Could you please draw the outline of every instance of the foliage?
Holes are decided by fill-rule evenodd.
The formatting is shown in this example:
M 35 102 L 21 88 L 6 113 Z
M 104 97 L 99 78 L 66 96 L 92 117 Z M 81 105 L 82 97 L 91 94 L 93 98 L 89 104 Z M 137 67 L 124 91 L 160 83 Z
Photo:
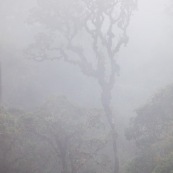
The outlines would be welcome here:
M 12 171 L 12 168 L 13 170 L 15 165 L 22 157 L 22 156 L 20 152 L 17 153 L 16 151 L 18 151 L 23 147 L 21 146 L 14 145 L 17 144 L 21 135 L 22 131 L 19 121 L 19 117 L 15 116 L 16 114 L 20 115 L 21 113 L 22 112 L 12 109 L 14 110 L 9 110 L 2 108 L 0 110 L 0 172 L 5 172 Z
M 141 172 L 142 167 L 144 167 L 145 173 L 151 173 L 154 169 L 156 172 L 163 169 L 160 168 L 160 161 L 164 167 L 168 167 L 166 166 L 170 161 L 170 153 L 173 152 L 173 96 L 173 86 L 170 86 L 162 90 L 152 98 L 150 102 L 141 108 L 136 111 L 137 116 L 132 119 L 131 124 L 127 131 L 126 135 L 129 140 L 134 140 L 139 151 L 136 153 L 136 157 L 131 165 L 131 168 L 135 173 L 134 168 L 139 170 L 135 172 Z M 142 159 L 140 162 L 138 158 Z
M 13 172 L 21 173 L 23 172 L 30 173 L 39 172 L 37 173 L 50 172 L 57 172 L 66 173 L 70 172 L 74 173 L 84 171 L 88 171 L 88 167 L 90 167 L 90 171 L 99 170 L 99 172 L 110 172 L 112 166 L 111 163 L 110 158 L 105 152 L 108 145 L 108 141 L 110 140 L 110 136 L 108 126 L 105 121 L 102 111 L 95 109 L 89 109 L 81 108 L 72 104 L 64 97 L 56 97 L 49 100 L 38 109 L 30 113 L 26 113 L 15 109 L 1 110 L 0 115 L 0 136 L 1 134 L 0 143 L 0 167 L 0 171 L 8 173 Z
M 35 133 L 42 139 L 50 144 L 52 150 L 55 154 L 56 160 L 58 160 L 58 166 L 56 161 L 55 164 L 61 172 L 74 172 L 78 171 L 83 167 L 94 162 L 101 166 L 103 161 L 104 160 L 98 160 L 99 153 L 104 149 L 107 144 L 109 137 L 109 132 L 108 128 L 104 122 L 103 115 L 100 111 L 95 109 L 89 110 L 83 108 L 79 108 L 73 105 L 64 97 L 60 97 L 52 99 L 46 103 L 34 114 L 37 118 L 35 119 L 36 129 Z M 110 168 L 108 163 L 107 169 L 111 169 Z
M 173 153 L 169 154 L 167 158 L 166 158 L 161 161 L 160 162 L 155 168 L 153 172 L 151 173 L 172 173 L 173 171 Z

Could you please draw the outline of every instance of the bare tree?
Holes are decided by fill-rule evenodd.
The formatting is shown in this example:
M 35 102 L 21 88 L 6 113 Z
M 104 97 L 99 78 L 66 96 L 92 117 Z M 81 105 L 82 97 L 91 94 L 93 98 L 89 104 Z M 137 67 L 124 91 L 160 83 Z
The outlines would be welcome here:
M 119 162 L 117 150 L 117 135 L 114 123 L 112 119 L 112 111 L 110 106 L 111 100 L 111 92 L 115 83 L 116 76 L 119 72 L 119 67 L 116 61 L 116 55 L 122 45 L 126 45 L 128 41 L 128 37 L 126 31 L 129 24 L 131 15 L 137 4 L 137 0 L 74 0 L 76 1 L 68 0 L 57 0 L 59 1 L 52 0 L 48 2 L 46 0 L 38 1 L 39 7 L 33 10 L 29 20 L 30 23 L 38 23 L 45 26 L 44 31 L 38 34 L 35 41 L 27 50 L 32 58 L 38 61 L 42 61 L 48 59 L 63 59 L 64 61 L 77 66 L 81 69 L 82 73 L 88 76 L 95 78 L 101 88 L 101 100 L 110 129 L 112 136 L 114 159 L 114 173 L 119 173 Z

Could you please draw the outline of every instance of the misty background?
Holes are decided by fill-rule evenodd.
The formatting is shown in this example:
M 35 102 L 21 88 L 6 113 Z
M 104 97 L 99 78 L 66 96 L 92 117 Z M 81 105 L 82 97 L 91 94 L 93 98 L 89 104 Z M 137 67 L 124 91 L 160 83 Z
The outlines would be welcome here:
M 67 63 L 62 60 L 50 60 L 41 62 L 37 62 L 28 58 L 25 51 L 30 44 L 34 41 L 36 35 L 40 30 L 42 26 L 38 24 L 34 25 L 29 24 L 29 16 L 33 8 L 38 6 L 36 0 L 0 0 L 0 56 L 2 76 L 2 105 L 6 107 L 18 108 L 29 111 L 43 104 L 49 98 L 56 96 L 65 96 L 73 103 L 82 107 L 89 108 L 102 108 L 100 97 L 101 89 L 96 80 L 83 74 L 78 67 Z M 111 106 L 113 110 L 117 126 L 121 134 L 127 126 L 129 119 L 136 115 L 135 110 L 147 102 L 160 90 L 173 83 L 172 73 L 173 75 L 173 46 L 172 42 L 173 34 L 173 23 L 172 16 L 166 12 L 170 2 L 167 0 L 139 0 L 137 10 L 134 12 L 127 30 L 127 34 L 129 38 L 128 46 L 122 46 L 117 55 L 117 61 L 120 68 L 120 74 L 116 78 L 115 85 L 112 91 L 112 97 Z
M 17 106 L 23 108 L 27 108 L 38 105 L 45 98 L 55 94 L 66 95 L 73 101 L 79 104 L 91 107 L 94 106 L 100 106 L 99 94 L 100 92 L 99 88 L 95 80 L 82 74 L 78 68 L 62 61 L 46 61 L 41 63 L 35 62 L 26 58 L 24 51 L 34 38 L 34 34 L 38 31 L 40 26 L 31 26 L 27 24 L 28 16 L 31 10 L 36 4 L 35 0 L 31 0 L 19 1 L 21 0 L 9 1 L 1 1 L 1 20 L 0 35 L 2 70 L 3 100 L 3 104 Z M 151 0 L 140 0 L 138 4 L 138 9 L 133 15 L 128 30 L 129 42 L 126 47 L 122 47 L 118 54 L 118 63 L 120 66 L 120 74 L 117 78 L 115 87 L 112 93 L 112 106 L 124 116 L 130 116 L 126 115 L 126 111 L 132 113 L 134 108 L 144 103 L 154 93 L 160 89 L 172 83 L 173 62 L 172 57 L 173 52 L 172 45 L 172 31 L 173 23 L 170 16 L 165 13 L 165 10 L 168 3 L 162 0 Z

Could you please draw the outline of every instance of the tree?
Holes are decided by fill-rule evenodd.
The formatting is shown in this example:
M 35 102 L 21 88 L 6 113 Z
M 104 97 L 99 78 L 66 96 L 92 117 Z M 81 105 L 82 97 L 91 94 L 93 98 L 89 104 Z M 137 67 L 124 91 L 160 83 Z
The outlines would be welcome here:
M 173 86 L 171 85 L 162 90 L 156 94 L 151 100 L 151 101 L 136 111 L 137 114 L 138 115 L 131 120 L 131 124 L 126 133 L 127 139 L 135 141 L 138 150 L 134 159 L 129 165 L 128 169 L 135 173 L 143 172 L 148 173 L 154 172 L 155 173 L 172 171 L 172 164 L 173 142 L 173 115 L 172 117 L 173 109 Z
M 22 129 L 20 124 L 19 121 L 19 116 L 21 113 L 21 112 L 16 110 L 14 111 L 2 108 L 0 110 L 0 172 L 8 173 L 10 172 L 14 172 L 14 169 L 16 165 L 21 160 L 25 157 L 24 156 L 21 152 L 19 152 L 23 145 L 19 144 L 20 138 L 22 133 Z
M 30 57 L 38 61 L 42 61 L 48 59 L 52 60 L 57 59 L 63 59 L 64 61 L 77 66 L 81 69 L 82 73 L 88 76 L 95 78 L 102 90 L 101 95 L 102 106 L 104 107 L 105 115 L 109 124 L 112 136 L 112 140 L 114 157 L 114 173 L 119 173 L 119 161 L 117 151 L 117 135 L 114 123 L 112 119 L 113 117 L 110 105 L 111 101 L 111 92 L 115 83 L 116 76 L 119 72 L 119 67 L 116 61 L 115 57 L 122 45 L 127 45 L 128 39 L 126 31 L 129 24 L 131 15 L 137 4 L 137 0 L 78 0 L 74 1 L 70 0 L 61 0 L 57 1 L 53 0 L 49 1 L 43 0 L 42 1 L 38 0 L 39 7 L 33 10 L 29 22 L 32 23 L 38 23 L 45 27 L 43 31 L 38 34 L 35 41 L 27 50 Z
M 7 173 L 24 173 L 22 172 L 31 173 L 36 172 L 40 173 L 47 169 L 45 169 L 44 165 L 45 165 L 49 155 L 43 150 L 41 144 L 43 145 L 43 141 L 39 141 L 37 137 L 31 133 L 31 127 L 33 127 L 28 120 L 31 120 L 31 114 L 27 114 L 23 111 L 15 109 L 7 109 L 1 108 L 0 111 L 0 172 Z M 44 149 L 46 148 L 44 144 Z
M 165 158 L 157 165 L 152 173 L 172 173 L 173 171 L 173 153 L 172 153 L 166 158 Z
M 94 171 L 102 173 L 111 172 L 111 159 L 107 153 L 110 143 L 109 145 L 110 134 L 108 126 L 105 122 L 103 111 L 96 109 L 85 109 L 72 104 L 64 97 L 57 97 L 52 99 L 51 99 L 45 103 L 39 108 L 29 113 L 15 109 L 1 109 L 0 116 L 0 171 L 6 173 L 14 172 L 19 173 L 25 172 L 30 173 L 38 172 L 39 173 L 49 172 L 56 173 L 57 171 L 61 173 L 70 173 L 90 172 Z
M 97 171 L 100 166 L 99 172 L 110 172 L 110 164 L 108 164 L 109 159 L 100 159 L 101 156 L 104 157 L 104 148 L 106 147 L 109 136 L 109 132 L 108 128 L 105 123 L 103 113 L 98 110 L 88 110 L 81 108 L 77 107 L 72 104 L 64 97 L 57 97 L 46 102 L 38 111 L 33 114 L 34 125 L 35 127 L 32 126 L 31 129 L 36 129 L 33 130 L 33 134 L 43 141 L 47 142 L 52 152 L 53 159 L 49 159 L 53 165 L 50 171 L 58 169 L 59 172 L 64 173 L 76 173 L 82 171 L 86 166 L 90 167 L 94 166 Z M 87 167 L 87 171 L 89 171 Z

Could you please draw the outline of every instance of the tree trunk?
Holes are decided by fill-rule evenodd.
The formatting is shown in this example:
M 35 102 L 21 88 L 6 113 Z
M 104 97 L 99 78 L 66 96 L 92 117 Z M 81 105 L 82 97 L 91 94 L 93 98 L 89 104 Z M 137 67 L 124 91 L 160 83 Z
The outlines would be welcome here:
M 68 173 L 68 169 L 67 154 L 67 142 L 69 141 L 66 140 L 64 141 L 60 141 L 59 143 L 60 151 L 60 155 L 61 159 L 62 167 L 61 173 Z
M 101 99 L 102 97 L 102 104 L 104 108 L 106 119 L 107 117 L 107 121 L 110 127 L 110 130 L 112 138 L 113 151 L 114 163 L 114 169 L 113 173 L 119 173 L 119 161 L 117 147 L 117 135 L 116 131 L 115 126 L 112 120 L 112 111 L 110 107 L 111 97 L 111 90 L 107 90 L 103 89 L 102 92 Z
M 68 173 L 67 161 L 66 160 L 65 154 L 61 156 L 62 165 L 62 169 L 61 173 Z

